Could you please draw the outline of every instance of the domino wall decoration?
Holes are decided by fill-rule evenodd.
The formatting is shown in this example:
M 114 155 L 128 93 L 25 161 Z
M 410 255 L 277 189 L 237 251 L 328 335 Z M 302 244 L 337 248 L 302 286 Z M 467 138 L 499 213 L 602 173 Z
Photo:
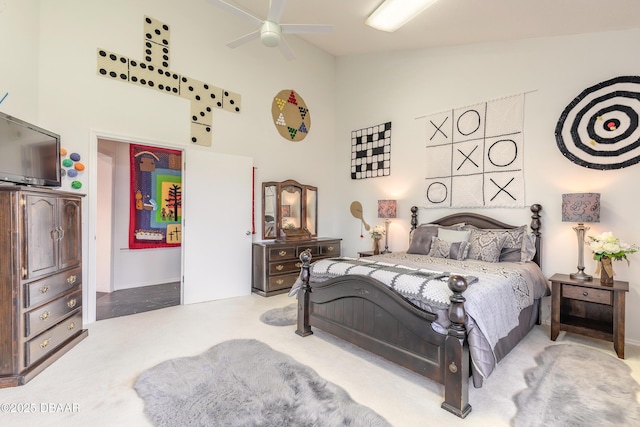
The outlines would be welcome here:
M 107 50 L 98 48 L 97 53 L 97 69 L 98 75 L 115 80 L 126 82 L 190 100 L 191 108 L 191 142 L 198 145 L 211 146 L 212 140 L 212 112 L 214 108 L 236 113 L 240 113 L 241 95 L 175 72 L 170 70 L 170 44 L 169 40 L 170 30 L 168 25 L 145 15 L 144 20 L 144 36 L 143 61 L 139 61 Z

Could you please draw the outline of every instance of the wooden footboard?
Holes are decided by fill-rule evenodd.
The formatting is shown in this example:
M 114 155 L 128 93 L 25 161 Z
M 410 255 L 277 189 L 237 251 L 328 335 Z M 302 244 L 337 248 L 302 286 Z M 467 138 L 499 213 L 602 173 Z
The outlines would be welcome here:
M 412 305 L 386 286 L 371 278 L 363 276 L 344 276 L 321 283 L 310 283 L 309 278 L 310 253 L 304 252 L 300 257 L 302 264 L 301 278 L 303 283 L 297 294 L 298 307 L 297 334 L 304 336 L 312 334 L 311 326 L 316 327 L 440 383 L 445 386 L 445 397 L 442 407 L 463 419 L 471 410 L 468 400 L 469 370 L 469 351 L 466 339 L 464 300 L 462 293 L 467 287 L 466 281 L 460 276 L 453 276 L 448 283 L 453 292 L 449 312 L 450 326 L 448 335 L 437 333 L 430 327 L 437 317 Z

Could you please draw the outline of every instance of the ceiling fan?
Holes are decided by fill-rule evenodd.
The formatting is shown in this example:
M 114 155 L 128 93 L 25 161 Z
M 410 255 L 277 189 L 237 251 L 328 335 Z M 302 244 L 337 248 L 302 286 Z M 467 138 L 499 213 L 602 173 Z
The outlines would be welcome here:
M 280 21 L 286 4 L 286 0 L 270 0 L 270 4 L 267 19 L 263 20 L 231 4 L 221 0 L 207 0 L 212 4 L 249 21 L 258 26 L 257 30 L 240 37 L 228 43 L 227 46 L 234 48 L 259 37 L 265 46 L 274 47 L 278 47 L 287 60 L 296 58 L 282 34 L 318 34 L 332 32 L 333 25 L 300 24 L 281 24 Z

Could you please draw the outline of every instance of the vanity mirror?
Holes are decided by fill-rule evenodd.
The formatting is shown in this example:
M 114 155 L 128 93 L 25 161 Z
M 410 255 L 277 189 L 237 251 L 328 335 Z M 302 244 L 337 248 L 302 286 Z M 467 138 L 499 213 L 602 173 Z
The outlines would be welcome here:
M 305 240 L 317 236 L 317 187 L 304 185 L 292 180 L 287 180 L 280 182 L 263 182 L 262 188 L 263 239 L 296 240 Z

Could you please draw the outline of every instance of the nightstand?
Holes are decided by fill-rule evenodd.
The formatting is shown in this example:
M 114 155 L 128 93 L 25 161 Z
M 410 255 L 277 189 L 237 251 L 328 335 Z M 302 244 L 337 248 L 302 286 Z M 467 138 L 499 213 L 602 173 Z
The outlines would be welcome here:
M 624 359 L 625 319 L 625 294 L 629 289 L 628 282 L 615 280 L 613 284 L 608 286 L 601 285 L 598 278 L 588 281 L 575 280 L 566 274 L 555 274 L 550 279 L 552 286 L 551 324 L 551 340 L 555 341 L 561 330 L 613 342 L 618 357 Z

